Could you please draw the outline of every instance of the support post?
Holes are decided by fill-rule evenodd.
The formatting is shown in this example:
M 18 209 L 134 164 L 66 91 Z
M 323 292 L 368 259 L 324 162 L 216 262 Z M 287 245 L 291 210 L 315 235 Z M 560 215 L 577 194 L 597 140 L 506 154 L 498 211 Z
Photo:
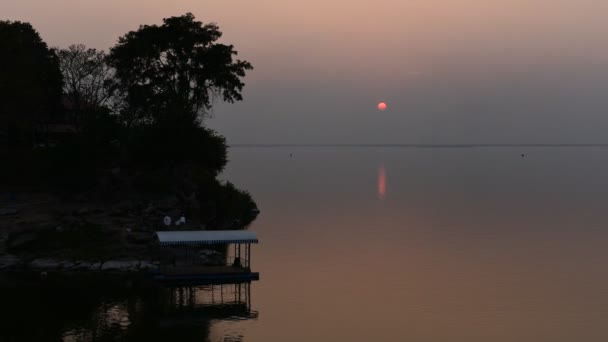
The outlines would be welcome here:
M 246 245 L 248 246 L 247 251 L 247 266 L 250 270 L 251 267 L 251 263 L 250 261 L 251 255 L 251 244 Z
M 246 284 L 247 288 L 247 311 L 249 312 L 251 309 L 251 284 L 250 282 Z

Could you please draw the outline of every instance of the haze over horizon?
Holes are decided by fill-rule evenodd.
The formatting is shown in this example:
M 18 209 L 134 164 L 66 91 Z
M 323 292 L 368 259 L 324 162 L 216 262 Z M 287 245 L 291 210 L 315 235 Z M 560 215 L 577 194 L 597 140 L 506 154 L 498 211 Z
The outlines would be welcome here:
M 159 24 L 163 18 L 191 12 L 202 22 L 217 22 L 224 35 L 221 41 L 235 46 L 240 58 L 250 61 L 256 68 L 245 77 L 244 101 L 236 104 L 218 104 L 207 124 L 227 137 L 229 144 L 426 144 L 607 143 L 608 113 L 608 42 L 603 33 L 608 31 L 608 2 L 552 0 L 527 1 L 523 0 L 417 0 L 405 1 L 381 0 L 374 2 L 355 0 L 288 2 L 275 0 L 247 1 L 214 1 L 182 0 L 169 3 L 157 0 L 92 0 L 84 2 L 65 0 L 21 0 L 0 3 L 1 20 L 30 21 L 50 46 L 65 47 L 76 42 L 104 50 L 114 45 L 119 36 L 144 24 Z M 375 107 L 380 100 L 388 102 L 388 111 L 380 112 Z

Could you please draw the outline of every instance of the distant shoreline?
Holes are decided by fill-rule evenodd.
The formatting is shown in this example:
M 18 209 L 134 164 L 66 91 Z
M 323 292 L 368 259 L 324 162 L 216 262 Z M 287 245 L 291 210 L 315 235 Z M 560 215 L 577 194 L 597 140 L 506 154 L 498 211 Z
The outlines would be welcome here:
M 548 147 L 552 148 L 559 147 L 573 147 L 577 148 L 584 147 L 608 147 L 608 143 L 584 144 L 571 144 L 567 143 L 563 144 L 552 143 L 546 144 L 536 144 L 525 143 L 521 144 L 235 144 L 229 145 L 230 148 L 265 147 L 373 147 L 404 148 L 466 148 L 511 147 Z

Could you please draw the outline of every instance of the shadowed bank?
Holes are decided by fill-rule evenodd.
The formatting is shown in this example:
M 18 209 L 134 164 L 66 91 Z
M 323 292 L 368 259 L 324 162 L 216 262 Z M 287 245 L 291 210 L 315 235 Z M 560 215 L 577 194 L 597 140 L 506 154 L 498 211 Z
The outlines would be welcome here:
M 122 36 L 109 53 L 76 45 L 63 49 L 50 49 L 29 23 L 0 21 L 0 64 L 9 67 L 0 69 L 0 155 L 5 162 L 0 171 L 3 205 L 9 214 L 0 216 L 0 231 L 11 261 L 15 256 L 25 261 L 35 258 L 51 258 L 69 261 L 146 260 L 154 259 L 154 232 L 161 228 L 186 230 L 247 228 L 259 212 L 251 196 L 228 181 L 220 182 L 217 177 L 227 163 L 226 139 L 204 125 L 213 106 L 218 100 L 230 103 L 242 100 L 243 78 L 252 67 L 250 63 L 234 58 L 237 53 L 232 46 L 216 42 L 223 35 L 216 24 L 203 24 L 189 14 L 165 19 L 162 25 L 145 25 Z M 183 223 L 179 228 L 163 226 L 163 217 L 175 217 L 173 226 Z

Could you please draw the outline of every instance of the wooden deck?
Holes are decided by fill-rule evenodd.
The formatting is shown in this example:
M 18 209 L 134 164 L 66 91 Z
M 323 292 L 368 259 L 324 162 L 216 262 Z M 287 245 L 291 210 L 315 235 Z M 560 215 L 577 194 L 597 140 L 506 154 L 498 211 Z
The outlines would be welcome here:
M 155 279 L 163 282 L 181 284 L 212 284 L 235 283 L 241 283 L 259 280 L 259 273 L 253 272 L 246 268 L 233 267 L 229 266 L 164 266 L 153 273 Z
M 202 266 L 194 265 L 192 266 L 165 266 L 160 268 L 161 272 L 167 275 L 191 275 L 214 274 L 229 274 L 250 273 L 250 269 L 236 267 L 226 266 Z

